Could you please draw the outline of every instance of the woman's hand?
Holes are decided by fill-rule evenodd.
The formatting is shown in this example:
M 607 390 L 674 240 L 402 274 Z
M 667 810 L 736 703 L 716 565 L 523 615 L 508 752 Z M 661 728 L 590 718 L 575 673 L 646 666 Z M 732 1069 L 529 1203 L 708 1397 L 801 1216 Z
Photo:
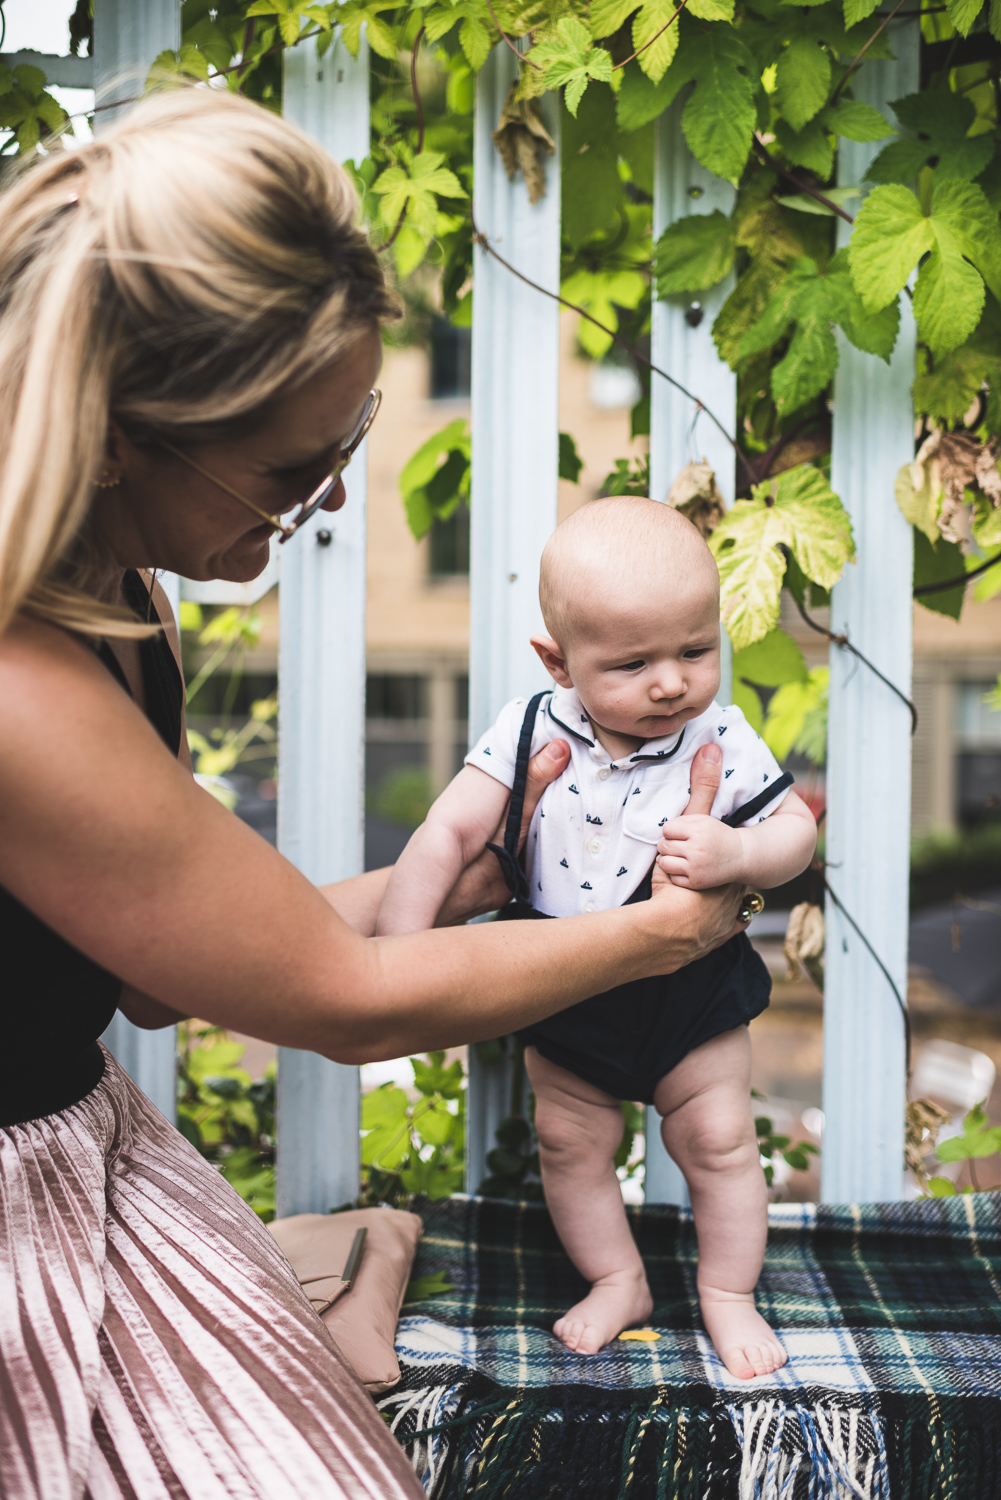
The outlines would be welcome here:
M 490 850 L 484 849 L 483 854 L 464 871 L 441 909 L 436 926 L 441 927 L 459 925 L 480 914 L 496 910 L 507 903 L 510 896 L 498 859 Z M 543 792 L 565 769 L 570 757 L 570 748 L 564 740 L 556 739 L 544 746 L 529 762 L 527 782 L 519 841 L 519 851 L 523 848 L 535 810 Z M 506 806 L 504 813 L 489 842 L 503 845 L 508 810 Z

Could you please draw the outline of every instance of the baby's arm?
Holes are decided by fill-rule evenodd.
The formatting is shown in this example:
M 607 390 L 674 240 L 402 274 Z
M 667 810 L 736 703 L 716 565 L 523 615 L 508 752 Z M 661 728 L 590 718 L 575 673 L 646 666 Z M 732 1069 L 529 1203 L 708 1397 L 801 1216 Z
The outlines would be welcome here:
M 658 850 L 660 868 L 677 884 L 694 889 L 706 889 L 735 881 L 768 888 L 784 884 L 807 867 L 815 849 L 817 829 L 813 815 L 795 792 L 790 791 L 776 810 L 759 823 L 735 830 L 712 816 L 687 814 L 666 823 Z
M 485 843 L 493 835 L 510 795 L 509 788 L 474 766 L 465 766 L 431 807 L 424 823 L 413 834 L 391 873 L 376 924 L 376 935 L 389 935 L 431 929 L 442 906 L 463 870 L 482 853 Z

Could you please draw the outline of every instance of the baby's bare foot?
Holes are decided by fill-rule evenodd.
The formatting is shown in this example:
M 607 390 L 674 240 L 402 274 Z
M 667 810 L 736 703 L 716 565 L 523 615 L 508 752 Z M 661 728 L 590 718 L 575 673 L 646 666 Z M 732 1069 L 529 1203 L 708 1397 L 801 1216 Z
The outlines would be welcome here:
M 553 1332 L 572 1351 L 582 1354 L 594 1354 L 626 1328 L 647 1318 L 652 1310 L 653 1301 L 643 1272 L 625 1271 L 614 1273 L 594 1283 L 588 1296 L 569 1310 L 554 1326 Z
M 753 1294 L 738 1294 L 701 1286 L 699 1293 L 701 1309 L 706 1328 L 718 1355 L 730 1373 L 742 1380 L 773 1373 L 787 1362 L 787 1356 L 777 1337 L 755 1308 Z

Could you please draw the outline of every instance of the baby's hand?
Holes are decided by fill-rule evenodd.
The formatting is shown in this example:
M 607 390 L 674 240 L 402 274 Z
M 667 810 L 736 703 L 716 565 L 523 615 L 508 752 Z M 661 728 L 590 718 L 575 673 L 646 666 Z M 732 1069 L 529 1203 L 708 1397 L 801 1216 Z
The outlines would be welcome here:
M 658 853 L 653 883 L 659 885 L 658 872 L 670 878 L 673 884 L 695 889 L 705 889 L 744 880 L 744 851 L 743 842 L 738 831 L 708 815 L 686 814 L 665 824 L 657 847 Z

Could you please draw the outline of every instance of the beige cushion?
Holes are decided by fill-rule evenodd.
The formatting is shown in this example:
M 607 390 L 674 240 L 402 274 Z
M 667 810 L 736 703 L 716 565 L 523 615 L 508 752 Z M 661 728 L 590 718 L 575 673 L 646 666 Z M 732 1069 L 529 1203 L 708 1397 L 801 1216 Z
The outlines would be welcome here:
M 288 1259 L 299 1281 L 322 1276 L 303 1287 L 317 1309 L 335 1298 L 321 1317 L 345 1357 L 370 1392 L 378 1395 L 399 1383 L 400 1371 L 394 1348 L 396 1327 L 423 1223 L 416 1214 L 385 1208 L 369 1208 L 333 1214 L 301 1214 L 272 1222 L 268 1227 Z M 366 1243 L 351 1288 L 344 1292 L 339 1280 L 358 1228 L 367 1228 Z

